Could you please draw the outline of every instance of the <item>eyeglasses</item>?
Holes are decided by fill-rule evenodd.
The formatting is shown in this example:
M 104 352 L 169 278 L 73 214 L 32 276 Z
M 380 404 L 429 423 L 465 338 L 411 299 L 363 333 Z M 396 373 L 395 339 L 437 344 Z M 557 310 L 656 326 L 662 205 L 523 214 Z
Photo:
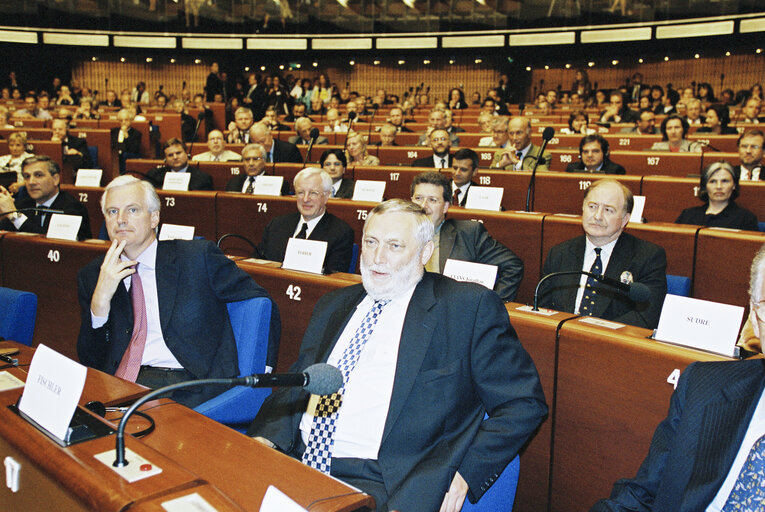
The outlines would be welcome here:
M 756 151 L 762 148 L 762 145 L 748 144 L 741 144 L 739 147 L 742 149 L 751 149 Z
M 421 205 L 425 202 L 433 206 L 441 204 L 444 202 L 443 197 L 427 196 L 416 195 L 412 197 L 412 201 L 417 204 Z

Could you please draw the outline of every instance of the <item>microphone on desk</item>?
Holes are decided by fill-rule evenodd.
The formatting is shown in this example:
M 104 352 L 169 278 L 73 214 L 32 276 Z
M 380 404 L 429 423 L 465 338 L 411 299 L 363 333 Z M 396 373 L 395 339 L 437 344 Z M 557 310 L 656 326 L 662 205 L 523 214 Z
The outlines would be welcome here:
M 198 115 L 194 133 L 189 145 L 189 150 L 188 148 L 189 155 L 189 159 L 192 154 L 193 145 L 196 140 L 197 134 L 202 121 L 205 117 L 205 112 L 203 109 Z
M 348 117 L 348 131 L 347 131 L 343 147 L 343 153 L 345 153 L 347 149 L 347 146 L 348 138 L 351 132 L 353 123 L 356 118 L 356 113 L 354 112 L 349 112 Z
M 310 138 L 309 143 L 303 163 L 304 168 L 310 158 L 310 154 L 313 146 L 320 134 L 319 128 L 314 127 L 310 132 Z
M 533 207 L 534 201 L 535 184 L 536 170 L 540 160 L 543 160 L 543 154 L 547 144 L 554 137 L 554 129 L 548 126 L 544 130 L 542 135 L 543 141 L 534 162 L 531 174 L 530 182 L 527 191 L 525 212 L 530 212 Z
M 174 384 L 157 389 L 145 395 L 130 406 L 121 419 L 116 434 L 116 458 L 113 464 L 114 468 L 127 466 L 128 462 L 125 458 L 125 449 L 124 432 L 127 422 L 139 407 L 145 403 L 169 392 L 184 388 L 211 385 L 225 385 L 230 386 L 241 385 L 251 387 L 304 387 L 309 393 L 319 395 L 328 395 L 336 392 L 343 386 L 343 376 L 341 371 L 334 366 L 324 363 L 318 363 L 308 367 L 304 372 L 289 374 L 254 374 L 246 377 L 191 380 Z
M 585 275 L 614 288 L 626 294 L 629 299 L 635 302 L 644 302 L 650 299 L 650 289 L 644 284 L 637 282 L 633 282 L 631 273 L 627 271 L 623 272 L 620 280 L 615 279 L 601 274 L 597 274 L 581 270 L 555 272 L 545 275 L 538 283 L 534 291 L 533 311 L 538 311 L 538 296 L 540 287 L 543 282 L 550 278 L 566 275 Z

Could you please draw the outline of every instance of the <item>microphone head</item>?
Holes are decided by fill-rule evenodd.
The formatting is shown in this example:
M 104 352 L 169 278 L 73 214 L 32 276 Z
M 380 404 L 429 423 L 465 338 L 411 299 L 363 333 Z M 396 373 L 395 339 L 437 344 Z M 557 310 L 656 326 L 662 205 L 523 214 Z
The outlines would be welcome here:
M 628 296 L 632 301 L 637 302 L 647 302 L 650 298 L 650 292 L 649 288 L 645 285 L 639 282 L 635 282 L 630 285 Z
M 200 121 L 205 119 L 205 114 L 204 110 L 198 113 L 197 119 L 200 120 Z
M 314 128 L 311 129 L 310 134 L 310 138 L 312 139 L 316 139 L 319 137 L 320 133 L 319 129 L 314 127 Z
M 542 136 L 543 140 L 548 141 L 548 142 L 553 138 L 554 134 L 554 129 L 551 127 L 546 127 L 543 132 Z
M 304 372 L 307 376 L 307 381 L 305 388 L 309 393 L 319 395 L 328 395 L 336 392 L 343 386 L 343 376 L 341 371 L 334 366 L 324 363 L 318 363 L 308 367 Z
M 349 120 L 354 120 L 357 116 L 356 112 L 349 112 L 348 116 Z
M 520 102 L 519 105 L 519 111 L 523 112 L 523 111 L 525 108 L 525 102 Z

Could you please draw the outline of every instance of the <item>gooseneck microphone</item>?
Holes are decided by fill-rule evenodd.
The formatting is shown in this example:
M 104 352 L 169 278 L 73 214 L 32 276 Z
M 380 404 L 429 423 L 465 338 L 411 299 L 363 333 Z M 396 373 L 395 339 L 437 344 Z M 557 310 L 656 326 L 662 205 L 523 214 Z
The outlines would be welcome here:
M 188 150 L 189 154 L 189 158 L 191 158 L 193 146 L 197 136 L 198 130 L 200 126 L 202 121 L 205 117 L 205 112 L 203 109 L 198 115 L 194 133 L 189 145 L 189 149 Z
M 202 379 L 182 382 L 163 387 L 153 391 L 142 397 L 129 407 L 123 416 L 119 424 L 116 435 L 116 458 L 113 463 L 113 467 L 123 467 L 129 464 L 125 457 L 125 449 L 124 430 L 129 419 L 141 405 L 162 395 L 182 388 L 211 385 L 225 385 L 230 386 L 241 385 L 251 387 L 304 387 L 309 393 L 319 395 L 328 395 L 336 392 L 343 386 L 343 376 L 341 371 L 333 366 L 323 363 L 318 363 L 306 368 L 304 372 L 291 374 L 258 374 L 237 378 Z
M 701 148 L 701 154 L 699 172 L 700 176 L 703 172 L 704 166 L 704 160 L 706 149 L 710 149 L 715 152 L 721 152 L 721 150 L 712 145 L 708 142 L 700 142 Z
M 313 146 L 320 134 L 319 128 L 314 127 L 310 132 L 310 138 L 309 143 L 303 163 L 304 168 L 307 162 L 310 158 L 310 154 Z
M 343 147 L 343 153 L 345 153 L 347 149 L 347 146 L 348 138 L 351 132 L 353 123 L 357 116 L 355 112 L 349 112 L 348 117 L 348 128 L 345 139 Z
M 23 213 L 48 214 L 63 214 L 67 213 L 63 210 L 53 209 L 45 207 L 35 208 L 34 206 L 29 208 L 24 208 L 15 210 L 11 210 L 3 213 L 2 215 L 17 213 Z
M 560 276 L 569 275 L 585 275 L 614 288 L 626 294 L 629 299 L 635 302 L 644 302 L 650 299 L 650 289 L 644 284 L 637 282 L 623 282 L 613 278 L 603 275 L 581 270 L 554 272 L 546 275 L 540 280 L 535 288 L 533 306 L 533 311 L 539 311 L 538 304 L 538 296 L 540 287 L 547 279 Z
M 539 162 L 544 158 L 543 154 L 547 144 L 554 137 L 554 129 L 551 127 L 546 127 L 542 133 L 543 141 L 534 161 L 530 181 L 527 192 L 525 211 L 528 212 L 532 211 L 534 204 L 535 183 L 536 171 Z

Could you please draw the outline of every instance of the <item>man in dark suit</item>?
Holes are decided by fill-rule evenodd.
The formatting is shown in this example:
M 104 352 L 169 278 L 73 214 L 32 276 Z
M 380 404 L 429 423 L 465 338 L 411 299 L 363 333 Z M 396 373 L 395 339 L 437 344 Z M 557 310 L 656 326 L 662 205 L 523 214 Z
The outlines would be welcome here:
M 660 423 L 654 434 L 648 455 L 634 478 L 617 481 L 609 499 L 600 501 L 592 507 L 591 512 L 664 511 L 686 512 L 708 510 L 762 510 L 762 493 L 752 497 L 741 490 L 751 484 L 757 490 L 762 489 L 763 474 L 756 464 L 763 458 L 759 441 L 763 433 L 762 395 L 765 388 L 765 365 L 762 359 L 751 359 L 746 361 L 693 363 L 682 374 L 671 400 L 667 418 Z M 765 343 L 765 290 L 763 279 L 765 272 L 765 249 L 760 249 L 752 264 L 750 307 L 750 319 L 754 333 L 761 343 Z
M 618 90 L 611 91 L 609 107 L 599 113 L 599 118 L 600 122 L 619 123 L 634 123 L 637 119 L 637 113 L 629 108 L 626 104 L 623 93 Z
M 266 87 L 265 85 L 260 83 L 260 76 L 253 73 L 248 74 L 248 88 L 243 100 L 243 105 L 251 110 L 250 119 L 261 119 L 264 115 L 267 102 Z
M 250 194 L 255 194 L 255 187 L 258 177 L 265 175 L 266 170 L 265 163 L 265 149 L 262 145 L 251 143 L 244 147 L 242 151 L 242 160 L 244 164 L 244 172 L 232 177 L 227 184 L 225 190 L 231 192 L 238 192 Z M 281 195 L 289 195 L 289 185 L 285 179 L 282 183 Z
M 765 135 L 760 129 L 750 129 L 741 134 L 738 140 L 738 149 L 740 165 L 734 168 L 734 171 L 739 173 L 739 179 L 742 181 L 765 181 L 765 175 L 762 171 L 765 140 Z
M 256 250 L 261 258 L 280 262 L 284 260 L 288 240 L 293 237 L 327 242 L 327 249 L 323 266 L 326 272 L 348 272 L 351 263 L 354 238 L 353 230 L 347 223 L 326 211 L 327 202 L 331 195 L 332 180 L 326 172 L 318 168 L 309 167 L 299 172 L 293 180 L 298 212 L 275 217 L 266 227 L 261 242 Z
M 598 317 L 641 327 L 656 328 L 667 289 L 666 280 L 666 256 L 663 248 L 622 232 L 629 220 L 633 204 L 632 193 L 618 181 L 611 179 L 595 181 L 584 193 L 582 223 L 585 235 L 561 243 L 551 248 L 543 267 L 543 275 L 564 271 L 587 271 L 598 274 L 626 283 L 641 283 L 649 289 L 650 295 L 646 301 L 634 302 L 623 293 L 608 285 L 593 282 L 584 275 L 570 275 L 552 277 L 543 283 L 539 292 L 539 305 L 551 309 Z
M 361 263 L 363 283 L 328 293 L 318 302 L 304 337 L 299 356 L 292 368 L 295 372 L 320 361 L 341 366 L 345 376 L 337 411 L 318 412 L 331 397 L 310 397 L 303 389 L 277 390 L 265 401 L 248 434 L 374 495 L 378 511 L 401 509 L 460 511 L 466 495 L 472 503 L 480 498 L 533 433 L 547 412 L 534 364 L 519 343 L 497 294 L 473 283 L 460 283 L 422 269 L 433 253 L 433 225 L 422 209 L 406 200 L 396 199 L 380 204 L 370 212 L 365 223 Z M 336 424 L 323 465 L 319 464 L 317 441 L 324 439 L 319 426 L 326 417 Z M 363 342 L 358 359 L 349 362 L 350 355 Z
M 225 303 L 269 295 L 209 241 L 157 241 L 155 230 L 160 220 L 160 201 L 152 186 L 131 176 L 122 176 L 112 181 L 105 189 L 101 204 L 112 245 L 105 255 L 97 258 L 81 269 L 78 275 L 78 294 L 82 312 L 82 322 L 77 345 L 79 359 L 85 365 L 152 388 L 193 379 L 234 377 L 238 374 L 237 351 Z M 192 407 L 222 391 L 200 388 L 195 391 L 177 391 L 171 398 Z M 278 311 L 273 304 L 267 364 L 275 367 L 280 327 Z
M 450 206 L 452 185 L 444 174 L 436 172 L 426 172 L 414 177 L 411 187 L 412 201 L 422 206 L 435 226 L 435 247 L 433 255 L 425 266 L 427 271 L 442 273 L 448 259 L 459 260 L 497 266 L 497 274 L 494 289 L 503 301 L 514 301 L 523 276 L 523 262 L 509 249 L 491 237 L 482 223 L 474 221 L 449 219 L 445 218 Z
M 451 193 L 450 201 L 452 205 L 457 206 L 465 207 L 471 186 L 479 184 L 472 180 L 478 172 L 478 167 L 479 159 L 477 153 L 471 149 L 467 148 L 462 148 L 454 154 L 451 168 L 452 180 L 449 189 Z
M 660 133 L 655 124 L 656 116 L 652 109 L 645 108 L 639 111 L 637 118 L 635 122 L 635 126 L 621 129 L 619 133 L 634 133 L 640 135 L 644 135 L 648 134 L 653 135 Z
M 65 162 L 71 162 L 72 166 L 75 171 L 81 168 L 92 168 L 93 164 L 87 144 L 85 139 L 73 136 L 69 132 L 68 122 L 64 119 L 57 119 L 52 122 L 51 126 L 52 136 L 51 141 L 62 143 L 62 152 Z
M 421 167 L 447 169 L 452 165 L 453 161 L 450 151 L 451 144 L 448 132 L 444 129 L 433 129 L 428 136 L 429 144 L 433 151 L 432 155 L 414 160 L 411 165 L 414 167 Z
M 504 148 L 495 152 L 490 167 L 508 170 L 531 170 L 536 160 L 540 159 L 537 170 L 542 171 L 548 171 L 552 159 L 550 153 L 546 152 L 540 155 L 541 147 L 537 147 L 531 141 L 532 126 L 529 117 L 512 117 L 507 126 L 508 140 L 509 144 L 505 144 Z M 494 139 L 498 142 L 498 137 L 495 132 Z
M 289 138 L 288 142 L 295 145 L 300 144 L 306 145 L 310 144 L 311 137 L 310 133 L 313 128 L 313 122 L 307 117 L 300 117 L 295 122 L 295 130 L 297 134 Z M 328 139 L 326 137 L 319 135 L 313 145 L 325 145 L 329 143 Z
M 141 158 L 141 132 L 131 126 L 134 116 L 132 112 L 126 108 L 122 108 L 117 114 L 117 118 L 120 123 L 119 127 L 110 128 L 110 136 L 111 148 L 117 151 L 119 156 L 119 170 L 120 174 L 124 174 L 126 170 L 125 165 L 128 158 Z
M 404 125 L 407 121 L 404 116 L 403 109 L 398 106 L 393 106 L 390 111 L 387 122 L 396 127 L 396 132 L 407 133 L 412 133 L 413 131 Z
M 22 163 L 22 173 L 27 194 L 25 198 L 14 201 L 10 193 L 0 185 L 0 230 L 27 232 L 45 234 L 48 230 L 52 214 L 48 213 L 37 213 L 30 211 L 5 214 L 15 210 L 23 210 L 41 207 L 63 211 L 64 214 L 81 216 L 82 220 L 77 235 L 77 240 L 82 240 L 92 238 L 88 212 L 85 206 L 67 192 L 60 191 L 60 169 L 57 163 L 48 157 L 43 155 L 28 157 Z
M 302 163 L 303 159 L 299 150 L 296 145 L 291 143 L 274 139 L 271 134 L 271 129 L 264 123 L 260 122 L 252 125 L 249 131 L 249 138 L 251 142 L 262 145 L 266 151 L 266 163 L 279 163 L 283 162 Z
M 165 180 L 165 175 L 169 172 L 190 173 L 188 190 L 213 190 L 213 181 L 211 176 L 197 167 L 189 165 L 189 160 L 188 151 L 185 144 L 182 140 L 175 138 L 171 138 L 163 144 L 163 151 L 165 155 L 165 164 L 149 171 L 146 175 L 156 188 L 162 188 Z
M 566 167 L 566 172 L 582 172 L 604 174 L 617 174 L 624 175 L 626 172 L 623 166 L 610 161 L 609 156 L 609 144 L 607 140 L 599 134 L 591 134 L 582 138 L 579 145 L 580 161 L 572 162 Z

